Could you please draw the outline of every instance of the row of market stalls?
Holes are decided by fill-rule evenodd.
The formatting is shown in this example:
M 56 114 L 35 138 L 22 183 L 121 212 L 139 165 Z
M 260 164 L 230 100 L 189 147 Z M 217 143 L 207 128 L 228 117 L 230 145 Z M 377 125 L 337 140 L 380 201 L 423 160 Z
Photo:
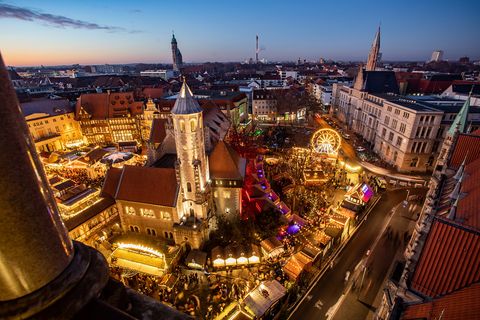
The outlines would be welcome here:
M 125 165 L 143 165 L 145 161 L 143 157 L 135 153 L 127 151 L 118 151 L 118 149 L 114 147 L 104 148 L 97 147 L 92 149 L 87 147 L 79 150 L 63 153 L 59 153 L 55 152 L 50 155 L 45 164 L 48 168 L 60 170 L 83 170 L 90 179 L 95 179 L 99 177 L 103 177 L 109 167 L 122 167 Z
M 346 217 L 354 219 L 356 218 L 358 214 L 371 199 L 375 195 L 372 187 L 365 183 L 359 183 L 347 190 L 347 191 L 341 204 L 337 211 L 340 214 Z
M 79 214 L 80 213 L 101 200 L 99 196 L 99 190 L 95 188 L 89 188 L 84 184 L 77 184 L 70 179 L 66 179 L 57 175 L 53 175 L 48 177 L 48 180 L 63 218 L 68 219 Z
M 211 258 L 212 264 L 214 268 L 219 268 L 241 266 L 254 265 L 260 263 L 261 259 L 261 254 L 258 246 L 252 244 L 247 245 L 229 245 L 225 247 L 218 246 L 212 249 L 211 254 Z

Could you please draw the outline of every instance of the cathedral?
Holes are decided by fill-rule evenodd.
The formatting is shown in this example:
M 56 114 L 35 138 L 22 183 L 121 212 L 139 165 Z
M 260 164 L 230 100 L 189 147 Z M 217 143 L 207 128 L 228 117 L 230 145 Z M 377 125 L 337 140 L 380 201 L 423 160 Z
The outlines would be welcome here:
M 208 236 L 212 224 L 210 219 L 218 215 L 237 215 L 241 213 L 241 193 L 246 167 L 246 160 L 242 158 L 223 140 L 224 134 L 216 140 L 212 138 L 212 131 L 218 132 L 205 117 L 211 118 L 213 113 L 216 124 L 222 122 L 222 128 L 228 120 L 220 110 L 205 109 L 198 104 L 187 84 L 184 82 L 168 119 L 153 119 L 149 148 L 149 160 L 147 166 L 125 166 L 121 168 L 112 168 L 108 171 L 102 190 L 102 196 L 114 199 L 119 212 L 123 231 L 127 233 L 135 233 L 157 238 L 161 237 L 171 243 L 180 244 L 188 243 L 192 248 L 200 248 Z
M 183 64 L 182 54 L 181 53 L 177 45 L 177 41 L 174 34 L 172 36 L 171 44 L 173 63 L 173 68 L 175 71 L 179 71 Z

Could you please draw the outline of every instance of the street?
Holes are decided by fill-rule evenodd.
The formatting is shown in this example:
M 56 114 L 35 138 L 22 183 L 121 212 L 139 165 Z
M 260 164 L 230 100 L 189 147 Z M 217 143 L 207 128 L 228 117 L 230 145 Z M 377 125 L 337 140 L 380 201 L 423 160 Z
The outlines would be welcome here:
M 391 211 L 406 198 L 407 190 L 402 189 L 386 192 L 370 213 L 367 220 L 350 240 L 333 264 L 333 268 L 327 270 L 314 286 L 306 293 L 304 298 L 288 319 L 365 319 L 368 314 L 369 310 L 374 311 L 372 304 L 383 283 L 384 279 L 393 260 L 400 247 L 404 248 L 403 239 L 404 233 L 413 220 L 406 214 L 408 208 L 404 208 L 400 205 L 392 217 Z M 412 189 L 410 194 L 418 194 L 424 192 L 424 189 Z M 384 233 L 388 226 L 390 226 L 390 236 Z

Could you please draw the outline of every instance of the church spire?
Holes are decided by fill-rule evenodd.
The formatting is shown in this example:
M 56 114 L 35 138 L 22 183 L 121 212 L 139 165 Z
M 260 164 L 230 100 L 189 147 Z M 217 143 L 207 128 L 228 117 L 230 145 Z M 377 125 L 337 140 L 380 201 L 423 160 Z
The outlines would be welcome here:
M 451 207 L 448 215 L 447 218 L 454 221 L 456 217 L 456 212 L 458 204 L 458 198 L 457 198 L 454 203 Z
M 363 63 L 360 63 L 359 66 L 358 72 L 356 78 L 355 77 L 354 89 L 358 90 L 362 90 L 363 88 L 364 81 L 363 72 Z
M 198 103 L 195 99 L 184 78 L 183 83 L 174 106 L 171 111 L 171 113 L 176 114 L 191 114 L 198 113 L 202 112 L 202 110 Z
M 372 45 L 368 58 L 366 67 L 366 71 L 374 71 L 376 68 L 378 64 L 378 60 L 380 49 L 380 26 L 379 26 L 373 42 Z
M 465 131 L 467 127 L 467 119 L 470 107 L 470 94 L 469 96 L 463 105 L 460 111 L 456 116 L 454 120 L 447 133 L 450 137 L 452 137 L 457 133 L 465 133 Z
M 450 195 L 450 199 L 453 200 L 458 200 L 458 199 L 460 195 L 461 186 L 463 181 L 464 175 L 463 173 L 462 173 L 459 179 L 458 179 L 452 192 Z
M 454 179 L 458 181 L 459 180 L 463 178 L 464 169 L 466 161 L 466 158 L 468 154 L 468 151 L 467 154 L 464 159 L 462 163 L 458 169 L 454 177 Z

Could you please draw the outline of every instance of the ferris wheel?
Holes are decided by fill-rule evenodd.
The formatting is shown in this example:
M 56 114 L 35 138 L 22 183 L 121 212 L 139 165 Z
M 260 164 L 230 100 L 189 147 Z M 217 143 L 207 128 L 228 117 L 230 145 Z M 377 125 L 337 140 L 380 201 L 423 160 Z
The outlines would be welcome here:
M 338 132 L 332 129 L 326 128 L 322 128 L 324 129 L 320 129 L 313 134 L 311 141 L 311 145 L 312 149 L 319 153 L 333 155 L 337 154 L 341 144 L 341 138 Z

